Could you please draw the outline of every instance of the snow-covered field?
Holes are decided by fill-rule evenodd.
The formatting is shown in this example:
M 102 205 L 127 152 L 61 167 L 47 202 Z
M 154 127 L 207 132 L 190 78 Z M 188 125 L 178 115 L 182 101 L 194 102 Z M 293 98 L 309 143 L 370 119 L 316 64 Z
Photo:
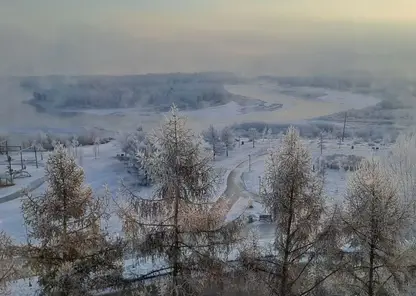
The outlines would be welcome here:
M 117 191 L 120 185 L 120 181 L 129 177 L 123 164 L 114 157 L 120 152 L 120 149 L 114 141 L 100 146 L 100 154 L 96 160 L 94 156 L 93 147 L 82 147 L 82 165 L 85 171 L 86 181 L 93 189 L 96 194 L 104 194 L 106 187 L 117 199 Z M 248 164 L 248 154 L 252 154 L 253 160 L 258 155 L 264 153 L 270 144 L 266 143 L 258 143 L 254 149 L 251 145 L 243 145 L 231 151 L 228 158 L 223 157 L 213 162 L 214 167 L 222 172 L 221 179 L 215 197 L 223 196 L 226 189 L 230 174 L 236 166 L 241 166 L 243 171 Z M 5 231 L 13 237 L 16 242 L 24 243 L 26 239 L 26 233 L 21 212 L 21 197 L 11 201 L 5 202 L 0 204 L 0 229 Z M 14 295 L 32 295 L 36 286 L 32 281 L 32 288 L 30 288 L 28 280 L 20 280 L 12 286 Z M 111 232 L 115 232 L 119 233 L 121 230 L 121 225 L 116 215 L 113 215 L 110 220 L 109 228 Z M 126 264 L 126 271 L 139 272 L 143 272 L 143 270 L 139 270 L 132 264 Z M 32 192 L 33 195 L 41 194 L 45 189 L 46 184 L 43 184 Z M 147 195 L 151 194 L 151 188 L 145 188 L 140 191 L 142 195 Z M 14 186 L 14 191 L 18 191 L 23 187 L 29 183 L 27 181 L 18 187 Z M 39 170 L 37 173 L 41 175 Z M 77 151 L 80 155 L 80 150 Z M 0 188 L 0 195 L 2 193 Z M 240 178 L 241 176 L 235 177 Z
M 255 221 L 248 226 L 247 230 L 256 234 L 259 239 L 259 244 L 265 246 L 271 243 L 275 235 L 275 231 L 272 225 L 266 222 L 257 221 L 259 216 L 265 212 L 260 202 L 255 201 L 255 196 L 258 191 L 258 176 L 262 176 L 264 169 L 264 162 L 268 148 L 275 147 L 279 144 L 278 140 L 266 140 L 256 142 L 256 148 L 252 148 L 251 143 L 236 148 L 230 152 L 230 158 L 223 157 L 213 162 L 214 167 L 223 172 L 216 196 L 222 195 L 230 184 L 242 184 L 242 191 L 233 191 L 237 196 L 236 200 L 226 217 L 226 220 L 231 220 L 241 215 L 247 216 L 252 215 Z M 114 141 L 100 146 L 100 156 L 95 160 L 92 147 L 83 147 L 83 157 L 82 164 L 85 170 L 86 182 L 91 185 L 97 194 L 104 194 L 104 183 L 115 196 L 121 179 L 128 177 L 124 165 L 115 158 L 116 154 L 121 152 Z M 21 198 L 0 204 L 0 228 L 13 236 L 16 241 L 25 242 L 25 228 L 20 210 Z M 346 180 L 340 173 L 330 172 L 328 176 L 328 183 L 327 194 L 338 191 L 340 197 L 345 189 Z M 27 280 L 20 280 L 12 286 L 13 293 L 21 295 L 32 295 L 36 285 L 30 288 Z M 326 146 L 325 153 L 349 152 L 350 147 L 346 144 L 340 149 L 335 141 L 329 141 Z M 110 231 L 121 232 L 121 225 L 114 214 L 110 222 Z M 131 272 L 142 273 L 145 266 L 141 265 L 139 271 L 136 266 L 129 261 L 126 264 L 126 273 Z M 362 155 L 372 155 L 372 150 L 368 146 L 362 145 L 353 151 Z M 317 143 L 313 141 L 306 141 L 307 145 L 311 148 L 312 154 L 316 156 L 318 152 Z M 45 188 L 45 184 L 33 191 L 34 195 L 41 193 Z M 143 195 L 152 193 L 150 188 L 142 191 Z M 248 208 L 249 200 L 254 200 L 252 209 Z M 249 154 L 251 154 L 251 170 L 249 173 Z M 231 172 L 237 172 L 232 177 Z
M 347 186 L 348 178 L 351 174 L 351 172 L 340 170 L 333 170 L 327 169 L 325 173 L 325 193 L 328 197 L 337 201 L 341 201 L 346 191 Z M 243 173 L 242 177 L 245 188 L 250 192 L 254 194 L 259 194 L 259 186 L 262 181 L 264 176 L 265 162 L 265 157 L 263 157 L 253 164 L 252 171 Z
M 94 156 L 93 147 L 86 146 L 79 148 L 78 153 L 83 155 L 82 163 L 85 173 L 86 181 L 93 189 L 96 194 L 104 194 L 107 188 L 115 198 L 119 198 L 118 191 L 122 179 L 129 179 L 129 175 L 126 171 L 124 164 L 116 159 L 116 155 L 121 152 L 117 142 L 111 142 L 106 144 L 100 145 L 100 153 L 96 160 Z M 243 162 L 248 162 L 248 154 L 253 154 L 253 156 L 262 152 L 269 146 L 265 144 L 260 144 L 253 148 L 249 143 L 230 151 L 229 158 L 223 157 L 213 162 L 214 167 L 222 173 L 215 196 L 217 198 L 223 194 L 227 187 L 227 179 L 231 171 L 237 166 Z M 25 242 L 25 229 L 23 223 L 23 219 L 20 211 L 21 201 L 21 197 L 7 202 L 0 203 L 0 228 L 10 234 L 19 242 Z M 0 197 L 4 196 L 17 192 L 26 187 L 36 178 L 41 178 L 44 173 L 42 165 L 38 170 L 28 166 L 28 170 L 32 173 L 32 178 L 17 179 L 17 185 L 0 189 Z M 122 230 L 115 216 L 111 221 L 110 229 L 116 232 Z M 45 183 L 31 192 L 35 196 L 42 193 L 45 189 Z M 138 188 L 142 197 L 151 194 L 151 188 Z
M 325 172 L 325 194 L 329 203 L 337 202 L 336 203 L 342 202 L 347 189 L 348 179 L 352 173 L 348 171 L 327 169 Z M 387 147 L 381 147 L 379 151 L 374 151 L 372 148 L 365 144 L 354 145 L 354 149 L 351 150 L 352 142 L 345 142 L 340 147 L 336 140 L 327 140 L 323 152 L 323 156 L 328 155 L 337 154 L 354 155 L 366 157 L 376 157 L 385 153 L 390 149 Z M 264 155 L 255 159 L 252 163 L 250 171 L 247 166 L 245 171 L 242 172 L 241 177 L 244 188 L 252 194 L 254 200 L 260 200 L 258 199 L 260 185 L 264 177 L 265 166 L 268 155 Z M 250 211 L 246 211 L 246 207 L 248 203 L 248 199 L 240 199 L 231 210 L 228 217 L 230 218 L 239 216 L 243 212 L 250 215 Z M 316 140 L 311 141 L 305 140 L 305 144 L 310 148 L 312 158 L 315 159 L 320 156 L 320 149 Z M 254 206 L 255 213 L 251 212 L 251 214 L 257 215 L 264 212 L 261 206 Z M 272 146 L 278 145 L 278 143 L 273 143 Z
M 104 194 L 104 186 L 106 183 L 111 190 L 115 190 L 121 177 L 125 176 L 126 172 L 122 164 L 115 158 L 116 154 L 120 152 L 118 147 L 113 142 L 100 146 L 100 156 L 95 160 L 92 147 L 82 147 L 83 158 L 82 165 L 84 168 L 86 176 L 86 182 L 89 183 L 97 194 Z M 5 202 L 0 204 L 0 228 L 10 234 L 17 242 L 25 242 L 25 229 L 23 223 L 23 218 L 20 211 L 21 201 L 21 197 L 11 201 Z M 12 191 L 17 192 L 26 187 L 33 177 L 32 178 L 20 179 L 22 183 L 18 183 L 14 186 L 0 189 L 0 196 L 4 196 L 11 193 Z M 35 196 L 42 193 L 45 189 L 45 183 L 32 192 L 32 195 Z M 44 174 L 44 170 L 41 166 L 36 172 L 36 177 L 42 177 Z
M 326 95 L 313 99 L 303 99 L 282 94 L 275 86 L 269 85 L 252 84 L 253 85 L 229 85 L 225 87 L 231 93 L 261 100 L 271 104 L 283 104 L 282 108 L 270 111 L 243 112 L 242 107 L 234 102 L 221 106 L 186 112 L 190 126 L 197 132 L 207 128 L 211 123 L 217 127 L 249 121 L 261 121 L 273 123 L 299 121 L 330 114 L 351 108 L 361 108 L 375 104 L 379 101 L 371 97 L 333 91 L 319 90 Z M 252 210 L 247 208 L 248 203 L 259 191 L 259 178 L 264 172 L 264 154 L 268 148 L 278 145 L 278 141 L 267 141 L 256 141 L 256 148 L 252 148 L 251 143 L 238 147 L 231 151 L 229 158 L 224 157 L 213 162 L 214 167 L 221 173 L 221 181 L 215 196 L 220 197 L 227 193 L 225 197 L 233 200 L 232 206 L 225 220 L 230 220 L 242 214 L 257 217 L 264 212 L 260 202 L 254 201 Z M 104 194 L 104 184 L 117 199 L 117 192 L 122 178 L 129 178 L 124 165 L 114 157 L 121 151 L 114 141 L 100 146 L 100 156 L 95 159 L 92 147 L 82 147 L 83 153 L 82 165 L 85 171 L 86 182 L 91 185 L 96 194 Z M 29 127 L 34 128 L 40 123 L 42 127 L 53 126 L 62 128 L 80 125 L 91 126 L 98 126 L 111 130 L 128 129 L 128 126 L 137 127 L 137 112 L 130 110 L 101 110 L 100 112 L 81 115 L 69 118 L 63 118 L 59 121 L 46 114 L 42 120 L 36 121 L 36 114 L 30 111 L 32 123 Z M 26 233 L 21 212 L 21 197 L 7 202 L 0 203 L 0 230 L 4 230 L 18 242 L 26 242 Z M 333 171 L 328 171 L 327 176 L 327 185 L 326 192 L 328 196 L 342 197 L 346 187 L 347 174 Z M 370 147 L 358 144 L 352 152 L 350 143 L 345 143 L 340 149 L 335 140 L 329 140 L 324 150 L 325 154 L 341 153 L 368 156 L 373 153 Z M 41 178 L 43 173 L 42 168 L 36 170 L 30 168 L 33 177 L 19 180 L 16 186 L 0 189 L 0 197 L 18 191 L 23 187 L 28 186 L 33 179 Z M 253 230 L 260 236 L 261 242 L 268 243 L 274 235 L 273 227 L 266 223 L 257 221 L 249 225 L 249 229 Z M 161 115 L 148 116 L 141 122 L 146 129 L 160 124 Z M 121 226 L 115 214 L 110 220 L 110 231 L 121 232 Z M 320 152 L 316 141 L 307 141 L 308 145 L 311 149 L 313 157 L 317 157 Z M 12 122 L 10 127 L 24 129 L 28 127 L 20 121 Z M 35 196 L 45 191 L 45 183 L 31 193 Z M 142 195 L 151 195 L 151 187 L 141 190 Z M 248 154 L 252 154 L 251 158 L 252 164 L 249 172 Z M 29 295 L 26 293 L 16 292 L 20 295 Z M 119 120 L 122 115 L 124 120 Z

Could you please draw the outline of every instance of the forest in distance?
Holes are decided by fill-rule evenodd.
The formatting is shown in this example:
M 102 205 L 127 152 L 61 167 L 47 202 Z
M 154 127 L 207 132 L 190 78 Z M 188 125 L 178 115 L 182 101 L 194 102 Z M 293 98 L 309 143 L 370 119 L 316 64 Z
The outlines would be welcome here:
M 269 76 L 245 77 L 230 73 L 202 72 L 198 73 L 180 73 L 115 76 L 51 76 L 27 77 L 21 79 L 20 86 L 26 91 L 33 94 L 32 98 L 28 98 L 30 103 L 41 108 L 50 109 L 126 108 L 139 107 L 145 108 L 154 107 L 167 112 L 173 102 L 182 110 L 190 110 L 225 104 L 231 101 L 248 104 L 256 101 L 231 94 L 222 88 L 224 84 L 238 84 L 256 81 L 274 83 L 283 87 L 310 87 L 309 94 L 294 94 L 312 98 L 319 96 L 314 93 L 313 89 L 331 89 L 341 91 L 350 91 L 365 94 L 370 94 L 381 98 L 390 104 L 398 105 L 405 98 L 409 104 L 415 93 L 416 83 L 403 78 L 390 79 L 386 80 L 369 74 L 356 74 L 303 76 Z

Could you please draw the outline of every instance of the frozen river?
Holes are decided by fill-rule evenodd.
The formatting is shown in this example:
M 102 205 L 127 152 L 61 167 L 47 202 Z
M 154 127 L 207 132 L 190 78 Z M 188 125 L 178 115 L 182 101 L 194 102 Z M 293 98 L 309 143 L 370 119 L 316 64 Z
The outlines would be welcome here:
M 239 105 L 233 102 L 222 106 L 184 112 L 188 117 L 191 125 L 197 132 L 211 124 L 221 126 L 250 121 L 260 121 L 269 123 L 286 122 L 294 122 L 326 115 L 353 108 L 359 109 L 376 104 L 379 100 L 373 97 L 322 89 L 293 88 L 290 95 L 286 94 L 277 86 L 268 84 L 253 83 L 240 85 L 225 85 L 226 90 L 235 94 L 264 101 L 270 104 L 283 104 L 282 108 L 276 110 L 264 111 L 245 110 Z M 59 116 L 36 111 L 34 107 L 23 103 L 32 95 L 23 91 L 19 86 L 19 82 L 15 79 L 1 79 L 0 84 L 0 131 L 26 131 L 30 132 L 40 129 L 48 129 L 53 128 L 61 130 L 73 130 L 80 127 L 98 127 L 113 131 L 130 129 L 140 125 L 149 128 L 158 125 L 164 114 L 147 113 L 141 112 L 137 109 L 120 109 L 113 112 L 98 110 L 90 110 L 70 116 Z M 306 92 L 317 93 L 316 97 L 305 99 L 299 94 Z

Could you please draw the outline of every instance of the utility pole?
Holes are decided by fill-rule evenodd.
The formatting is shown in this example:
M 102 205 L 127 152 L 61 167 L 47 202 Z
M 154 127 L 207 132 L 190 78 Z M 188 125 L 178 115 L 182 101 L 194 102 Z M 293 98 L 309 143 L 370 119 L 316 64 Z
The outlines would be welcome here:
M 38 168 L 38 165 L 37 152 L 36 146 L 34 146 L 35 160 L 36 164 L 36 168 Z
M 21 166 L 22 171 L 24 169 L 23 158 L 22 150 L 22 146 L 19 146 L 20 152 Z
M 345 134 L 346 125 L 347 119 L 347 112 L 345 112 L 344 122 L 343 129 L 342 138 L 342 142 L 344 142 Z
M 261 176 L 257 177 L 259 178 L 259 197 L 261 194 Z
M 320 153 L 322 156 L 323 152 L 323 144 L 324 146 L 323 139 L 323 134 L 321 131 L 320 136 L 320 143 L 319 141 L 320 149 Z

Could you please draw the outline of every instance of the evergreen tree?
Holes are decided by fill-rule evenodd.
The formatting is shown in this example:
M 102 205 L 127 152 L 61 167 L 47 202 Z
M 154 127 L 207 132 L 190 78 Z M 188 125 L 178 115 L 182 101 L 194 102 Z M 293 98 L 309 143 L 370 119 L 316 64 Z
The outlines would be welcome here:
M 223 203 L 210 203 L 216 180 L 213 169 L 210 165 L 210 159 L 202 151 L 200 142 L 186 127 L 186 120 L 178 115 L 175 107 L 172 107 L 172 115 L 150 139 L 153 144 L 157 148 L 157 152 L 148 159 L 148 165 L 155 187 L 154 194 L 149 198 L 143 198 L 127 190 L 130 197 L 129 202 L 119 213 L 124 223 L 124 230 L 133 252 L 142 260 L 147 261 L 158 262 L 161 267 L 156 270 L 144 271 L 137 275 L 137 280 L 144 280 L 150 276 L 159 278 L 162 295 L 193 295 L 214 284 L 225 280 L 226 264 L 230 247 L 239 240 L 240 221 L 235 221 L 224 225 L 224 219 L 228 209 Z
M 349 183 L 345 207 L 341 215 L 342 222 L 345 232 L 345 244 L 350 249 L 347 268 L 343 271 L 341 280 L 349 295 L 366 295 L 370 296 L 381 295 L 402 295 L 405 289 L 409 274 L 409 266 L 414 265 L 414 255 L 409 259 L 408 253 L 410 245 L 406 244 L 404 236 L 413 209 L 408 203 L 403 201 L 399 193 L 400 185 L 379 160 L 370 159 L 362 162 L 359 169 L 355 172 Z
M 17 273 L 17 265 L 13 255 L 13 246 L 11 238 L 7 235 L 4 232 L 0 231 L 0 295 L 9 295 L 8 285 L 13 278 Z
M 273 245 L 270 250 L 262 250 L 256 245 L 249 256 L 247 250 L 243 254 L 243 260 L 251 269 L 259 271 L 259 280 L 264 282 L 271 294 L 282 296 L 305 295 L 321 287 L 323 282 L 335 272 L 327 268 L 324 258 L 330 255 L 335 246 L 328 237 L 336 230 L 332 227 L 332 219 L 325 220 L 325 206 L 323 196 L 323 182 L 313 171 L 310 153 L 302 143 L 298 132 L 294 127 L 290 127 L 279 148 L 271 153 L 266 164 L 264 183 L 261 194 L 266 210 L 270 214 L 276 230 L 276 237 Z
M 42 195 L 35 197 L 28 195 L 22 206 L 24 218 L 28 231 L 27 257 L 30 269 L 38 276 L 38 282 L 44 295 L 90 295 L 94 291 L 112 284 L 119 278 L 121 270 L 121 245 L 119 241 L 111 240 L 102 228 L 106 215 L 105 198 L 93 196 L 92 189 L 84 184 L 84 170 L 77 165 L 74 157 L 69 155 L 62 145 L 58 144 L 48 159 L 45 172 L 48 187 Z

